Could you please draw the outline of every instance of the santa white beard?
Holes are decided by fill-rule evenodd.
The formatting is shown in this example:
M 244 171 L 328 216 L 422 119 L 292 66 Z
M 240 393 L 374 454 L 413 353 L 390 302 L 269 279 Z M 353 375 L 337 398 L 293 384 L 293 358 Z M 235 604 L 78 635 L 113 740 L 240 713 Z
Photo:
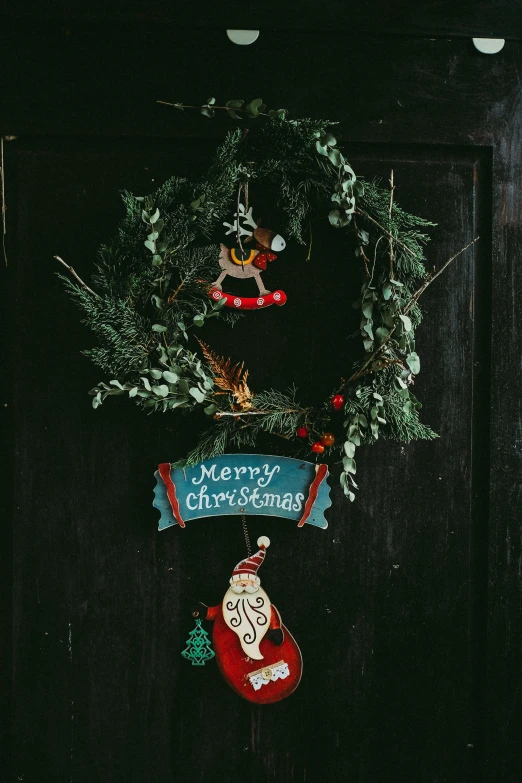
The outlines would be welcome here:
M 262 660 L 263 656 L 259 649 L 259 644 L 269 629 L 271 614 L 271 606 L 269 597 L 260 586 L 255 593 L 244 592 L 237 594 L 230 587 L 224 597 L 222 605 L 223 616 L 228 627 L 237 634 L 243 651 L 251 658 L 255 660 Z

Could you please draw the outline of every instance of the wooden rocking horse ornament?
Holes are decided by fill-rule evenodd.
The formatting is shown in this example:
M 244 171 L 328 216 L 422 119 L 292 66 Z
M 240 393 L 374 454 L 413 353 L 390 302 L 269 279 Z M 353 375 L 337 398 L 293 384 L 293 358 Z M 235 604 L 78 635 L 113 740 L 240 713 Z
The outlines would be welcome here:
M 229 229 L 225 235 L 236 233 L 238 239 L 239 247 L 229 248 L 222 244 L 219 260 L 219 265 L 223 271 L 212 285 L 210 291 L 210 296 L 216 301 L 225 298 L 225 305 L 239 309 L 260 309 L 274 304 L 283 305 L 286 301 L 286 294 L 280 290 L 272 292 L 268 291 L 262 281 L 261 274 L 266 268 L 268 262 L 274 261 L 277 257 L 275 251 L 282 251 L 286 245 L 285 239 L 269 229 L 259 227 L 252 217 L 252 206 L 246 212 L 244 205 L 240 203 L 234 224 L 226 223 L 222 224 Z M 222 292 L 222 281 L 228 276 L 240 279 L 255 278 L 259 291 L 259 297 L 242 297 Z M 257 240 L 256 249 L 244 248 L 240 241 L 241 236 L 246 236 L 245 243 Z M 245 226 L 252 227 L 251 232 Z

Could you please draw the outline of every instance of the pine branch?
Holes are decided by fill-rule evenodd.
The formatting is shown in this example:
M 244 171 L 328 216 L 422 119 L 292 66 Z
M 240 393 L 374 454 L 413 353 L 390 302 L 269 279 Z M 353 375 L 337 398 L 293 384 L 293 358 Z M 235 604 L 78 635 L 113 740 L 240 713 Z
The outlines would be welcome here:
M 82 288 L 95 296 L 99 297 L 99 295 L 97 294 L 88 286 L 84 282 L 75 271 L 72 266 L 69 265 L 60 257 L 55 254 L 54 258 L 67 268 L 74 278 L 78 281 Z

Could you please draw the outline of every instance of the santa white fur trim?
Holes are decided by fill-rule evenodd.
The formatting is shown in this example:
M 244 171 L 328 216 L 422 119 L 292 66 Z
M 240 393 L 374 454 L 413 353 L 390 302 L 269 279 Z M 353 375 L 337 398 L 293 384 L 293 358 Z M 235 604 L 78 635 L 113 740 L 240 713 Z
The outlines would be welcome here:
M 257 541 L 257 545 L 260 547 L 268 548 L 270 545 L 270 540 L 269 538 L 265 536 L 261 536 Z

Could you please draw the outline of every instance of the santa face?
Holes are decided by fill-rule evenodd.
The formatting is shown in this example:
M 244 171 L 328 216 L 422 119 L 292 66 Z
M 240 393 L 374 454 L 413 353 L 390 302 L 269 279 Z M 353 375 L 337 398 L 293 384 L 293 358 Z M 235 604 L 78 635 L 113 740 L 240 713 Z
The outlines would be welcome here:
M 270 600 L 266 593 L 259 585 L 255 585 L 256 589 L 253 593 L 247 589 L 256 583 L 244 580 L 247 584 L 238 592 L 241 582 L 236 582 L 233 587 L 229 588 L 223 600 L 222 606 L 223 616 L 227 626 L 237 634 L 243 651 L 251 658 L 255 660 L 262 660 L 263 656 L 259 649 L 259 644 L 269 629 L 271 610 Z
M 246 578 L 239 581 L 231 581 L 231 586 L 230 588 L 234 593 L 239 594 L 243 592 L 254 593 L 258 591 L 259 587 L 259 580 L 255 577 L 251 579 Z

